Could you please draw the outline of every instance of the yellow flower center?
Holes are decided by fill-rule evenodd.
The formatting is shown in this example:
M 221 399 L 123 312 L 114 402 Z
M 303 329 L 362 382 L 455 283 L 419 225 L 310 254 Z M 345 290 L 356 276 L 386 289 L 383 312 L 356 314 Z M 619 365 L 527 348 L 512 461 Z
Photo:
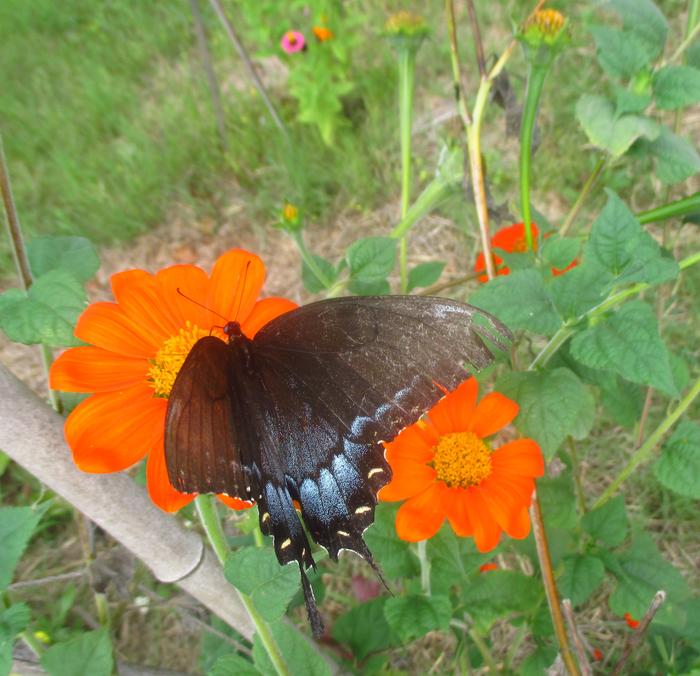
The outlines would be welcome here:
M 147 381 L 155 391 L 155 397 L 168 398 L 176 377 L 187 356 L 194 345 L 201 338 L 206 336 L 210 333 L 187 321 L 185 328 L 180 329 L 178 335 L 168 338 L 157 353 L 148 371 Z
M 547 9 L 536 12 L 531 22 L 536 25 L 543 34 L 552 36 L 558 33 L 564 25 L 564 16 L 556 10 L 552 9 Z
M 448 486 L 465 488 L 479 484 L 491 474 L 492 468 L 491 453 L 487 445 L 473 432 L 458 432 L 446 434 L 441 436 L 435 448 L 435 454 L 432 464 L 437 474 L 437 479 L 445 482 Z
M 286 203 L 284 207 L 283 212 L 283 217 L 287 220 L 292 221 L 296 219 L 298 215 L 298 210 L 296 206 L 290 203 Z

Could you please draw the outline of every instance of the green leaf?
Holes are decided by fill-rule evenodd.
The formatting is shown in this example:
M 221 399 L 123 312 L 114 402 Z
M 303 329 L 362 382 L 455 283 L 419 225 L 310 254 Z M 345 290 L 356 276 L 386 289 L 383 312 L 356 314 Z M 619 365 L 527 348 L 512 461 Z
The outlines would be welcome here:
M 613 191 L 608 191 L 608 201 L 593 225 L 585 249 L 585 258 L 587 262 L 591 261 L 607 270 L 614 278 L 608 284 L 616 284 L 636 282 L 658 283 L 676 278 L 679 272 L 678 264 L 671 258 L 665 255 L 656 242 L 642 227 L 623 201 Z
M 384 613 L 388 623 L 399 636 L 404 644 L 423 636 L 430 631 L 448 629 L 452 613 L 452 607 L 448 597 L 436 595 L 428 597 L 423 595 L 409 595 L 388 599 L 384 607 Z
M 635 618 L 643 617 L 656 591 L 663 589 L 667 592 L 670 604 L 686 600 L 688 592 L 687 584 L 679 572 L 661 556 L 651 538 L 645 534 L 640 534 L 633 542 L 630 548 L 617 557 L 618 569 L 612 572 L 618 577 L 618 583 L 609 600 L 610 607 L 615 614 L 621 616 L 627 611 Z
M 639 72 L 650 63 L 650 58 L 644 41 L 632 31 L 615 28 L 610 26 L 601 25 L 590 27 L 597 49 L 597 59 L 606 73 L 614 77 L 629 79 Z
M 564 558 L 564 572 L 559 581 L 559 589 L 562 598 L 569 598 L 574 606 L 584 603 L 602 583 L 605 573 L 603 562 L 598 558 L 593 556 L 573 555 Z
M 111 676 L 114 665 L 111 641 L 106 627 L 82 634 L 70 640 L 52 645 L 41 657 L 41 665 L 53 676 Z
M 650 62 L 660 56 L 663 50 L 668 31 L 668 22 L 657 6 L 650 0 L 609 0 L 609 4 L 619 15 L 622 19 L 624 28 L 635 33 L 636 37 L 644 44 Z
M 367 296 L 388 295 L 390 292 L 390 287 L 387 280 L 382 279 L 382 280 L 371 281 L 359 280 L 349 280 L 348 289 L 353 295 Z
M 337 274 L 335 266 L 329 261 L 320 256 L 311 254 L 311 257 L 328 284 L 326 285 L 307 264 L 305 261 L 302 261 L 302 281 L 305 288 L 311 293 L 318 293 L 326 289 L 330 288 L 337 278 Z
M 480 565 L 490 560 L 493 556 L 491 552 L 481 553 L 476 550 L 473 539 L 457 537 L 449 524 L 445 524 L 436 535 L 427 542 L 427 556 L 430 562 L 431 586 L 433 593 L 440 594 L 448 594 L 454 586 L 462 584 L 478 571 Z
M 271 548 L 260 548 L 249 546 L 230 553 L 225 564 L 225 576 L 238 590 L 250 596 L 261 615 L 267 622 L 274 622 L 283 616 L 289 603 L 299 588 L 300 580 L 298 568 L 295 564 L 282 566 L 278 562 L 274 552 Z
M 419 264 L 409 271 L 407 291 L 410 291 L 416 288 L 425 288 L 437 282 L 443 271 L 445 266 L 445 262 L 435 261 L 431 261 Z
M 302 674 L 306 676 L 331 676 L 331 671 L 324 659 L 311 642 L 293 626 L 283 621 L 270 624 L 270 629 L 274 639 L 281 652 L 290 674 Z M 253 661 L 259 672 L 265 676 L 277 676 L 277 671 L 271 661 L 257 632 L 253 640 Z
M 222 655 L 215 663 L 211 669 L 207 672 L 207 676 L 260 676 L 261 672 L 250 662 L 242 656 L 234 654 Z
M 373 555 L 388 578 L 395 579 L 410 577 L 419 574 L 419 562 L 409 543 L 399 539 L 395 530 L 396 513 L 399 506 L 381 503 L 376 506 L 374 523 L 365 531 L 364 536 L 366 542 Z
M 599 372 L 611 376 L 605 385 L 600 384 L 601 392 L 601 402 L 606 412 L 618 423 L 628 429 L 632 429 L 639 419 L 642 412 L 644 395 L 640 386 L 610 372 L 603 371 Z
M 678 136 L 666 127 L 661 127 L 658 137 L 648 144 L 648 148 L 656 160 L 656 172 L 660 180 L 667 184 L 673 184 L 681 182 L 694 175 L 700 170 L 700 157 L 694 147 L 692 141 Z
M 368 655 L 391 647 L 399 643 L 399 638 L 388 623 L 384 613 L 384 608 L 388 597 L 380 597 L 357 606 L 339 617 L 335 622 L 332 629 L 333 638 L 349 647 L 354 657 L 363 661 Z
M 14 570 L 22 555 L 44 511 L 37 509 L 33 509 L 29 507 L 0 507 L 0 591 L 4 590 L 11 582 Z
M 396 256 L 397 240 L 393 238 L 376 236 L 357 240 L 348 248 L 347 259 L 350 269 L 351 279 L 366 282 L 374 282 L 383 280 L 392 272 Z
M 603 293 L 609 286 L 612 279 L 612 275 L 591 258 L 584 258 L 584 262 L 565 274 L 553 278 L 549 284 L 549 292 L 555 307 L 561 316 L 565 319 L 573 319 L 578 318 L 604 300 L 607 295 Z
M 700 40 L 696 40 L 690 45 L 686 51 L 686 58 L 687 64 L 693 67 L 700 69 Z
M 26 344 L 40 343 L 51 346 L 67 346 L 80 344 L 73 334 L 74 325 L 87 304 L 87 298 L 81 283 L 73 276 L 64 270 L 53 270 L 38 278 L 27 293 L 16 289 L 11 289 L 0 295 L 0 326 L 10 340 Z
M 537 606 L 543 593 L 541 587 L 533 583 L 535 579 L 520 572 L 509 570 L 493 570 L 480 577 L 478 583 L 463 588 L 460 600 L 471 614 L 473 609 L 483 606 L 496 613 L 515 612 L 528 612 Z
M 609 370 L 617 373 L 631 381 L 654 387 L 672 396 L 678 396 L 671 369 L 667 350 L 659 335 L 656 316 L 651 307 L 642 301 L 633 301 L 622 307 L 618 312 L 604 318 L 598 323 L 575 336 L 571 343 L 571 355 L 583 364 L 592 368 Z
M 689 66 L 665 66 L 653 75 L 653 90 L 657 107 L 664 110 L 673 110 L 693 104 L 700 101 L 700 70 Z
M 570 473 L 566 472 L 555 478 L 545 477 L 538 480 L 537 485 L 538 494 L 540 498 L 546 527 L 568 531 L 574 528 L 577 522 L 577 516 L 572 477 Z M 552 542 L 549 547 L 552 548 Z
M 615 92 L 616 105 L 615 112 L 616 117 L 622 116 L 626 113 L 641 113 L 651 104 L 652 96 L 650 91 L 637 92 L 633 90 L 616 87 Z
M 508 372 L 498 380 L 497 390 L 518 402 L 520 410 L 515 422 L 516 426 L 524 436 L 533 438 L 539 443 L 546 458 L 550 459 L 567 436 L 571 435 L 577 439 L 586 437 L 594 421 L 595 413 L 595 402 L 591 393 L 573 372 L 566 368 L 558 368 L 552 371 L 520 372 Z
M 31 617 L 31 612 L 29 607 L 24 603 L 16 603 L 0 611 L 0 646 L 8 642 L 12 642 L 16 636 L 25 630 L 29 624 Z
M 591 143 L 597 147 L 607 151 L 614 157 L 618 157 L 624 154 L 636 140 L 643 137 L 653 141 L 659 134 L 660 125 L 649 118 L 640 115 L 628 114 L 617 117 L 615 113 L 615 107 L 612 102 L 602 97 L 593 95 L 584 95 L 578 101 L 576 107 L 576 115 Z
M 47 236 L 33 239 L 27 246 L 27 253 L 32 273 L 36 279 L 53 270 L 63 270 L 69 273 L 81 282 L 86 282 L 96 273 L 99 268 L 100 263 L 98 255 L 92 243 L 87 238 L 68 236 Z
M 472 304 L 492 313 L 512 329 L 522 328 L 544 335 L 552 335 L 561 325 L 561 320 L 547 291 L 541 275 L 537 270 L 517 270 L 506 276 L 499 276 L 479 288 L 469 299 Z
M 549 668 L 553 666 L 557 657 L 557 652 L 556 648 L 549 646 L 540 646 L 533 651 L 518 667 L 516 672 L 521 676 L 541 676 L 548 673 Z
M 678 494 L 695 499 L 700 499 L 700 426 L 696 423 L 689 421 L 682 421 L 678 426 L 672 436 L 664 445 L 661 457 L 654 465 L 654 474 L 662 485 Z
M 545 239 L 540 251 L 540 255 L 544 263 L 551 267 L 558 269 L 564 269 L 575 259 L 579 252 L 580 248 L 580 242 L 575 239 L 561 237 L 557 235 L 554 235 Z

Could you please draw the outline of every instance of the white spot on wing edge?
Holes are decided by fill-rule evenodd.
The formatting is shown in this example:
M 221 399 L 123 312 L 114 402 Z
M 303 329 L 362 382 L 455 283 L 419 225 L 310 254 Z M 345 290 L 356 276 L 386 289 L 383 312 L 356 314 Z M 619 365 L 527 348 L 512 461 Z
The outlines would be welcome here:
M 380 467 L 377 467 L 372 469 L 368 472 L 367 478 L 370 479 L 373 475 L 384 472 L 384 469 Z
M 367 506 L 361 506 L 355 509 L 355 514 L 360 514 L 365 513 L 371 511 L 371 507 Z
M 288 538 L 282 542 L 280 546 L 281 549 L 284 549 L 291 545 L 292 542 L 290 538 Z

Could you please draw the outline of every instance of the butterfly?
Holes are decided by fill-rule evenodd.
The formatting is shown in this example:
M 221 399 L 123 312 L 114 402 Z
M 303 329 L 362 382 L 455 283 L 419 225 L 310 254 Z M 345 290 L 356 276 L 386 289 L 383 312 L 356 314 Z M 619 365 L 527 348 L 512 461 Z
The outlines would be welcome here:
M 258 504 L 261 531 L 274 537 L 274 548 L 279 564 L 298 562 L 310 625 L 316 637 L 323 632 L 323 624 L 305 571 L 315 565 L 306 531 L 336 561 L 341 550 L 351 550 L 363 557 L 379 572 L 363 539 L 363 531 L 373 523 L 378 490 L 392 478 L 381 441 L 391 441 L 405 426 L 412 424 L 445 394 L 471 375 L 494 361 L 494 348 L 505 351 L 513 335 L 498 319 L 472 306 L 452 300 L 419 296 L 340 297 L 308 304 L 274 318 L 249 340 L 237 322 L 228 322 L 224 328 L 228 343 L 210 335 L 196 342 L 179 371 L 169 397 L 165 427 L 165 453 L 169 480 L 177 490 L 188 493 L 219 492 Z

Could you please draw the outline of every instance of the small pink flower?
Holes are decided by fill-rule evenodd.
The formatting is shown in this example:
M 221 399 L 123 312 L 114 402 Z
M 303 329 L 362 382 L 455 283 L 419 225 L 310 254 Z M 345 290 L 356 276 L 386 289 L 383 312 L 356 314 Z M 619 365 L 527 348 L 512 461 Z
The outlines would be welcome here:
M 301 32 L 292 30 L 285 32 L 280 43 L 281 47 L 286 53 L 291 54 L 301 51 L 305 48 L 306 44 L 305 38 Z

